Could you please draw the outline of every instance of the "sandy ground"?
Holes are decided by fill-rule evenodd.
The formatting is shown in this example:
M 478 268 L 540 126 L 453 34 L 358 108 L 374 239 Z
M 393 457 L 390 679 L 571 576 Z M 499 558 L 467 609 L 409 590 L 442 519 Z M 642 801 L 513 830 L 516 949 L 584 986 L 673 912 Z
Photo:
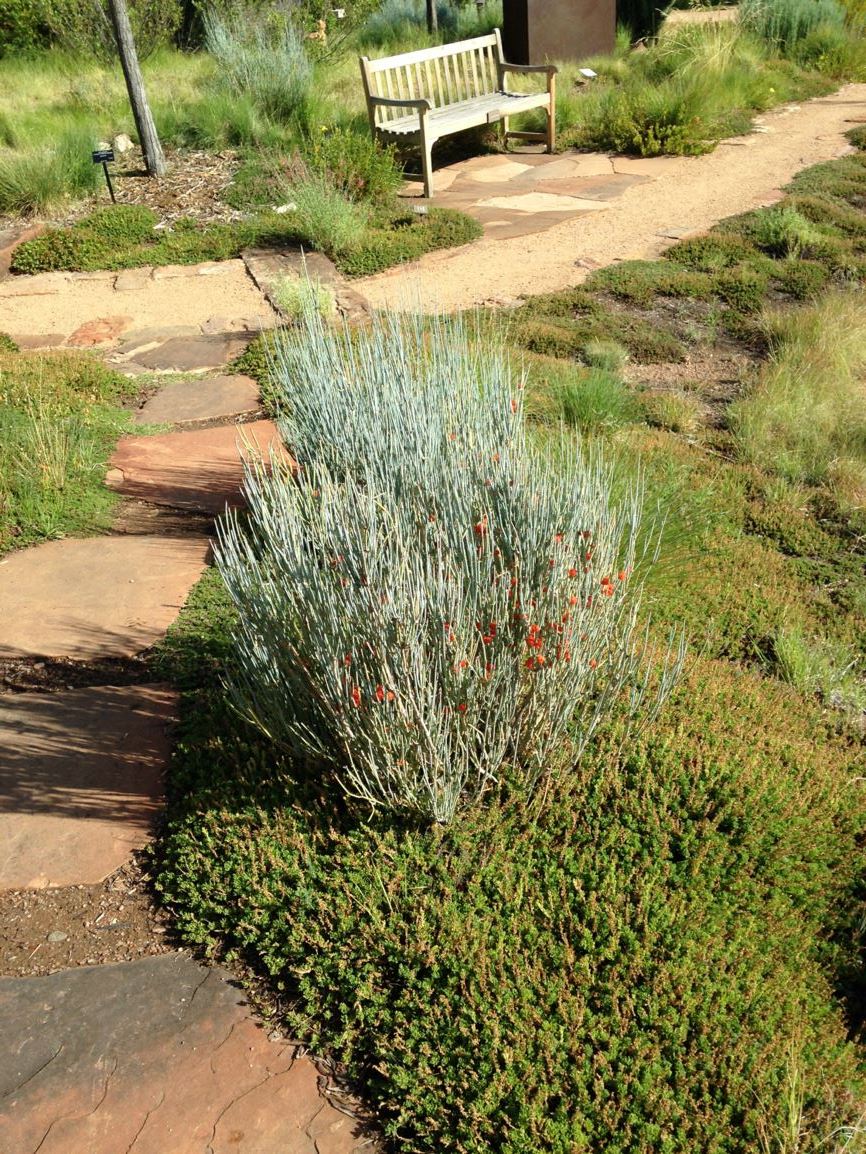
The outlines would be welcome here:
M 722 143 L 713 153 L 695 158 L 664 158 L 643 163 L 655 180 L 630 188 L 604 212 L 577 217 L 534 235 L 503 240 L 487 238 L 457 250 L 431 254 L 410 265 L 359 281 L 356 287 L 375 306 L 449 311 L 485 303 L 509 303 L 524 295 L 558 290 L 583 281 L 591 268 L 625 259 L 652 259 L 672 243 L 673 236 L 703 231 L 722 218 L 775 201 L 781 187 L 803 168 L 840 156 L 851 149 L 843 134 L 856 124 L 866 121 L 866 84 L 851 84 L 826 97 L 776 110 L 759 118 L 757 133 Z M 640 171 L 641 162 L 635 161 L 630 171 Z

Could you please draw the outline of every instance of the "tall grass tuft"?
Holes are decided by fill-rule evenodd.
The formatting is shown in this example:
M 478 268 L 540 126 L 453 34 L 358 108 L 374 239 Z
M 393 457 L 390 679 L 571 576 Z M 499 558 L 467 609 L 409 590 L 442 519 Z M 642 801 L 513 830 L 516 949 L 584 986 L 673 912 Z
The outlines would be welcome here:
M 363 239 L 367 230 L 368 214 L 364 205 L 349 200 L 326 176 L 313 174 L 292 184 L 287 193 L 295 206 L 290 219 L 299 234 L 306 238 L 312 246 L 334 257 L 357 247 Z
M 95 141 L 85 129 L 71 128 L 62 133 L 54 146 L 20 150 L 0 148 L 0 213 L 28 214 L 42 211 L 59 203 L 69 196 L 82 195 L 94 191 L 98 185 L 99 170 L 92 164 L 91 154 Z
M 48 355 L 17 353 L 9 342 L 0 342 L 0 555 L 10 547 L 75 532 L 87 532 L 104 525 L 114 498 L 104 486 L 105 463 L 115 439 L 127 424 L 126 415 L 116 406 L 127 385 L 87 356 L 61 353 Z
M 835 0 L 741 0 L 739 7 L 739 19 L 742 25 L 781 53 L 790 54 L 798 44 L 820 27 L 845 28 L 845 9 Z
M 768 321 L 774 351 L 753 392 L 731 406 L 728 417 L 742 458 L 794 481 L 817 483 L 832 482 L 834 464 L 840 457 L 862 462 L 866 459 L 866 393 L 862 377 L 866 367 L 866 313 L 862 291 L 832 294 L 816 306 Z
M 519 387 L 494 339 L 472 346 L 462 325 L 387 317 L 356 333 L 334 331 L 313 311 L 276 343 L 274 371 L 282 409 L 278 426 L 298 465 L 296 476 L 277 462 L 248 465 L 245 486 L 250 519 L 227 518 L 220 527 L 216 558 L 239 615 L 231 689 L 241 711 L 277 743 L 326 765 L 350 796 L 437 822 L 449 822 L 461 803 L 515 774 L 530 789 L 556 764 L 561 750 L 578 757 L 611 707 L 625 695 L 636 711 L 646 697 L 643 634 L 638 624 L 642 563 L 651 559 L 639 550 L 640 484 L 636 482 L 618 503 L 611 500 L 612 472 L 600 459 L 564 443 L 555 461 L 531 450 L 524 433 Z M 663 667 L 662 694 L 670 683 L 676 661 Z
M 218 14 L 213 9 L 204 11 L 205 47 L 218 63 L 220 82 L 237 95 L 247 97 L 266 115 L 278 121 L 306 120 L 308 107 L 313 97 L 313 71 L 302 41 L 290 19 L 285 14 L 275 13 L 272 19 L 248 11 Z

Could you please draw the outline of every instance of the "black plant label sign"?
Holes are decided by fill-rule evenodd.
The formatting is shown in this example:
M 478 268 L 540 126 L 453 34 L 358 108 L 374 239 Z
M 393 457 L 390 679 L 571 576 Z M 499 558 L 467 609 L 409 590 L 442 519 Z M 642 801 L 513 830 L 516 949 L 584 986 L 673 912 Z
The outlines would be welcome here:
M 103 164 L 114 161 L 115 157 L 114 151 L 110 148 L 105 150 L 97 150 L 92 152 L 92 161 L 96 164 Z

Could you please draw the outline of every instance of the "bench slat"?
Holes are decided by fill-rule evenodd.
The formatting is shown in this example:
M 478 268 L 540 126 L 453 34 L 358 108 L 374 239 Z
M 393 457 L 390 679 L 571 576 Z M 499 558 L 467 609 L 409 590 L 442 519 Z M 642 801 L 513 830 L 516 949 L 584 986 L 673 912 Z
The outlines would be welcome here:
M 496 41 L 495 34 L 425 49 L 417 50 L 377 60 L 369 60 L 368 65 L 370 73 L 375 73 L 386 69 L 400 66 L 417 61 L 443 59 L 471 50 L 476 47 L 483 47 L 495 45 Z
M 484 91 L 480 83 L 477 65 L 477 60 L 475 51 L 467 53 L 472 73 L 474 94 L 480 97 Z
M 546 93 L 521 95 L 517 94 L 512 95 L 499 93 L 489 95 L 478 100 L 472 100 L 432 110 L 427 117 L 428 128 L 434 140 L 466 128 L 490 123 L 490 118 L 496 119 L 546 105 Z M 390 124 L 380 126 L 380 131 L 387 135 L 402 136 L 417 135 L 419 131 L 419 122 L 417 114 L 404 114 L 398 109 L 396 119 Z
M 433 63 L 435 71 L 437 84 L 436 99 L 436 104 L 439 108 L 447 103 L 447 96 L 444 84 L 441 63 L 441 58 L 433 58 Z
M 437 107 L 439 103 L 435 82 L 431 73 L 431 68 L 429 59 L 421 62 L 423 67 L 427 92 L 434 106 Z

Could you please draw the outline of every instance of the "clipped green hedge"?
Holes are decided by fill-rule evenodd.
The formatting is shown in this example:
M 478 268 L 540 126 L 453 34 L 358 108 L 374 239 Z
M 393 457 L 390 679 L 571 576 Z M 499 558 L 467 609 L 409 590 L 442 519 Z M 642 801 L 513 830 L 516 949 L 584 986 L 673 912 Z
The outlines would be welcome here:
M 175 800 L 159 880 L 188 942 L 237 947 L 279 980 L 292 1029 L 311 1046 L 335 1053 L 378 1111 L 396 1150 L 476 1154 L 755 1154 L 762 1134 L 782 1141 L 792 1087 L 803 1087 L 806 1132 L 817 1141 L 848 1119 L 848 1090 L 857 1084 L 856 1060 L 831 992 L 830 975 L 849 958 L 841 944 L 851 899 L 865 808 L 856 786 L 856 751 L 831 735 L 818 713 L 789 689 L 704 661 L 680 687 L 661 724 L 637 739 L 613 726 L 581 768 L 552 785 L 542 806 L 529 808 L 521 797 L 491 798 L 447 829 L 394 829 L 336 810 L 236 726 L 227 731 L 225 713 L 189 708 L 174 780 Z

